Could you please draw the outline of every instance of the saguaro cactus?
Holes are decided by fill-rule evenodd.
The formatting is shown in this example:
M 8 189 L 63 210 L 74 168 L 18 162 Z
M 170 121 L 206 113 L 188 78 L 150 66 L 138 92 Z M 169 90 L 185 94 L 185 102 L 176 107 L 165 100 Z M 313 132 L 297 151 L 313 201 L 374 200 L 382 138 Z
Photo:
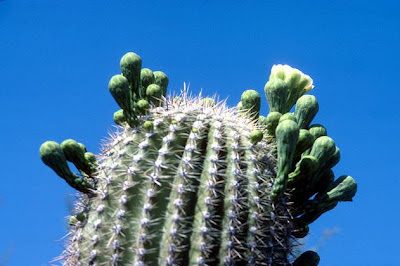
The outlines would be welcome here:
M 314 87 L 310 77 L 289 66 L 275 65 L 265 89 L 271 112 L 266 117 L 260 116 L 260 95 L 254 90 L 245 91 L 237 108 L 227 108 L 224 102 L 216 102 L 210 98 L 190 97 L 185 90 L 180 97 L 165 98 L 168 79 L 164 72 L 141 69 L 141 57 L 129 52 L 121 60 L 122 75 L 114 75 L 109 82 L 109 90 L 121 109 L 114 114 L 114 121 L 120 126 L 98 157 L 86 151 L 85 145 L 70 139 L 58 144 L 53 141 L 44 142 L 40 149 L 41 160 L 81 194 L 75 212 L 70 218 L 70 236 L 61 259 L 64 265 L 300 265 L 318 265 L 319 257 L 315 252 L 307 251 L 296 259 L 292 253 L 297 239 L 308 235 L 308 225 L 325 212 L 335 207 L 339 201 L 351 201 L 356 191 L 356 184 L 351 176 L 342 176 L 335 180 L 332 168 L 339 160 L 339 150 L 322 125 L 309 125 L 319 109 L 315 96 L 302 95 Z M 68 161 L 74 164 L 80 173 L 72 173 L 68 165 Z M 289 112 L 295 103 L 295 113 Z

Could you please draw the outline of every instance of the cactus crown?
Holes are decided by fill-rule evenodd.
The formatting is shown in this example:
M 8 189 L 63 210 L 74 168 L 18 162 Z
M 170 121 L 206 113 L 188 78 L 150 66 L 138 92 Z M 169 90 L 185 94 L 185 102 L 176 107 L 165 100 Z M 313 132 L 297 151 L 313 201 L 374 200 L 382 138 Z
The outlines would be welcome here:
M 44 142 L 39 150 L 42 160 L 70 185 L 81 193 L 75 212 L 70 218 L 70 236 L 61 259 L 64 265 L 305 265 L 318 265 L 319 257 L 315 252 L 307 251 L 294 260 L 293 251 L 297 239 L 308 235 L 308 225 L 325 212 L 335 207 L 339 201 L 351 201 L 358 187 L 351 176 L 342 176 L 335 180 L 332 168 L 339 162 L 340 152 L 322 125 L 309 125 L 319 109 L 315 96 L 302 95 L 314 87 L 310 77 L 286 65 L 273 66 L 265 91 L 271 111 L 266 117 L 260 116 L 260 95 L 254 90 L 247 90 L 242 94 L 241 101 L 236 108 L 228 108 L 224 102 L 215 102 L 213 98 L 190 97 L 185 89 L 180 97 L 166 98 L 168 79 L 164 72 L 141 68 L 141 58 L 133 53 L 127 53 L 121 60 L 122 75 L 114 75 L 109 82 L 109 91 L 122 109 L 114 113 L 114 121 L 120 126 L 97 157 L 86 151 L 85 145 L 69 139 L 59 144 L 53 141 Z M 80 173 L 76 174 L 70 170 L 67 161 L 73 163 Z M 295 113 L 289 112 L 295 103 Z

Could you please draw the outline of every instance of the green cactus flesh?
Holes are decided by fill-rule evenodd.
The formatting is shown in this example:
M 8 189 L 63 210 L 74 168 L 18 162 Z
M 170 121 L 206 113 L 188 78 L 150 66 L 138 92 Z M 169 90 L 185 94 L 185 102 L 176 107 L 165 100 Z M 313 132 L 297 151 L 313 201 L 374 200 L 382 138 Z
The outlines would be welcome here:
M 185 89 L 180 97 L 165 98 L 168 79 L 164 72 L 141 68 L 141 58 L 133 53 L 128 53 L 121 60 L 122 75 L 112 77 L 108 87 L 121 109 L 114 114 L 114 120 L 119 126 L 98 156 L 88 152 L 83 144 L 68 139 L 60 145 L 53 141 L 43 143 L 40 150 L 41 159 L 70 185 L 81 192 L 74 215 L 70 217 L 70 236 L 61 258 L 63 265 L 293 265 L 318 265 L 319 256 L 314 252 L 309 251 L 295 259 L 296 239 L 308 235 L 309 225 L 325 212 L 335 207 L 339 201 L 351 201 L 358 187 L 351 176 L 343 176 L 335 180 L 332 168 L 340 159 L 339 150 L 321 125 L 309 126 L 318 108 L 307 106 L 316 103 L 315 97 L 301 95 L 313 87 L 311 78 L 287 66 L 275 66 L 265 90 L 267 98 L 271 100 L 271 114 L 259 118 L 260 98 L 255 90 L 244 91 L 239 108 L 231 108 L 211 98 L 189 97 Z M 75 174 L 70 170 L 67 161 L 72 162 L 80 173 Z M 295 114 L 287 113 L 297 100 Z

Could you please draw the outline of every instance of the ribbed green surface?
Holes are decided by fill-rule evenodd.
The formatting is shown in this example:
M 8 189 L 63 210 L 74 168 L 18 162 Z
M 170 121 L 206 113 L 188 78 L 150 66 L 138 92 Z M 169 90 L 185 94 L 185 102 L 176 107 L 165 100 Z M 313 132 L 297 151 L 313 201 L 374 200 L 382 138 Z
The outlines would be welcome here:
M 256 128 L 254 122 L 223 107 L 204 107 L 193 99 L 190 108 L 169 105 L 169 111 L 159 109 L 146 118 L 154 123 L 154 130 L 148 132 L 141 128 L 125 128 L 115 135 L 112 142 L 104 151 L 97 176 L 99 195 L 85 200 L 88 221 L 74 229 L 75 237 L 69 246 L 71 253 L 68 263 L 75 263 L 104 265 L 112 261 L 116 265 L 234 265 L 244 263 L 249 260 L 256 264 L 270 257 L 273 263 L 284 263 L 291 248 L 278 246 L 289 241 L 290 235 L 276 224 L 290 224 L 288 217 L 272 208 L 268 193 L 273 182 L 275 159 L 270 153 L 271 147 L 263 141 L 254 146 L 248 140 L 251 130 Z M 277 256 L 270 254 L 276 249 L 285 250 L 284 254 Z

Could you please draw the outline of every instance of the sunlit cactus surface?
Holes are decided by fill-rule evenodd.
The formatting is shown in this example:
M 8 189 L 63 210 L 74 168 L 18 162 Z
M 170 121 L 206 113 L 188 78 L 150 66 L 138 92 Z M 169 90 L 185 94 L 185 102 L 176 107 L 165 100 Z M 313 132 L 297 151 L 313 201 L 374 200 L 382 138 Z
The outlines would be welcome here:
M 100 155 L 88 152 L 83 144 L 71 139 L 62 142 L 46 141 L 40 148 L 40 155 L 43 161 L 71 186 L 80 192 L 75 211 L 69 218 L 70 230 L 65 250 L 59 259 L 63 265 L 308 265 L 318 265 L 320 259 L 317 253 L 309 250 L 299 256 L 296 252 L 299 240 L 308 234 L 310 224 L 325 212 L 332 209 L 341 201 L 351 201 L 358 187 L 352 177 L 344 175 L 335 179 L 332 169 L 340 160 L 339 150 L 322 125 L 311 123 L 319 108 L 316 98 L 311 95 L 303 95 L 314 87 L 310 77 L 287 65 L 274 65 L 264 89 L 270 112 L 265 117 L 260 115 L 260 96 L 256 90 L 245 90 L 237 107 L 231 108 L 213 98 L 192 97 L 186 88 L 179 97 L 166 97 L 168 78 L 163 72 L 142 68 L 142 59 L 134 53 L 127 53 L 122 58 L 120 64 L 122 74 L 113 76 L 109 83 L 109 90 L 121 109 L 114 113 L 114 120 L 118 125 L 118 129 L 104 146 Z M 79 174 L 70 170 L 73 163 Z

